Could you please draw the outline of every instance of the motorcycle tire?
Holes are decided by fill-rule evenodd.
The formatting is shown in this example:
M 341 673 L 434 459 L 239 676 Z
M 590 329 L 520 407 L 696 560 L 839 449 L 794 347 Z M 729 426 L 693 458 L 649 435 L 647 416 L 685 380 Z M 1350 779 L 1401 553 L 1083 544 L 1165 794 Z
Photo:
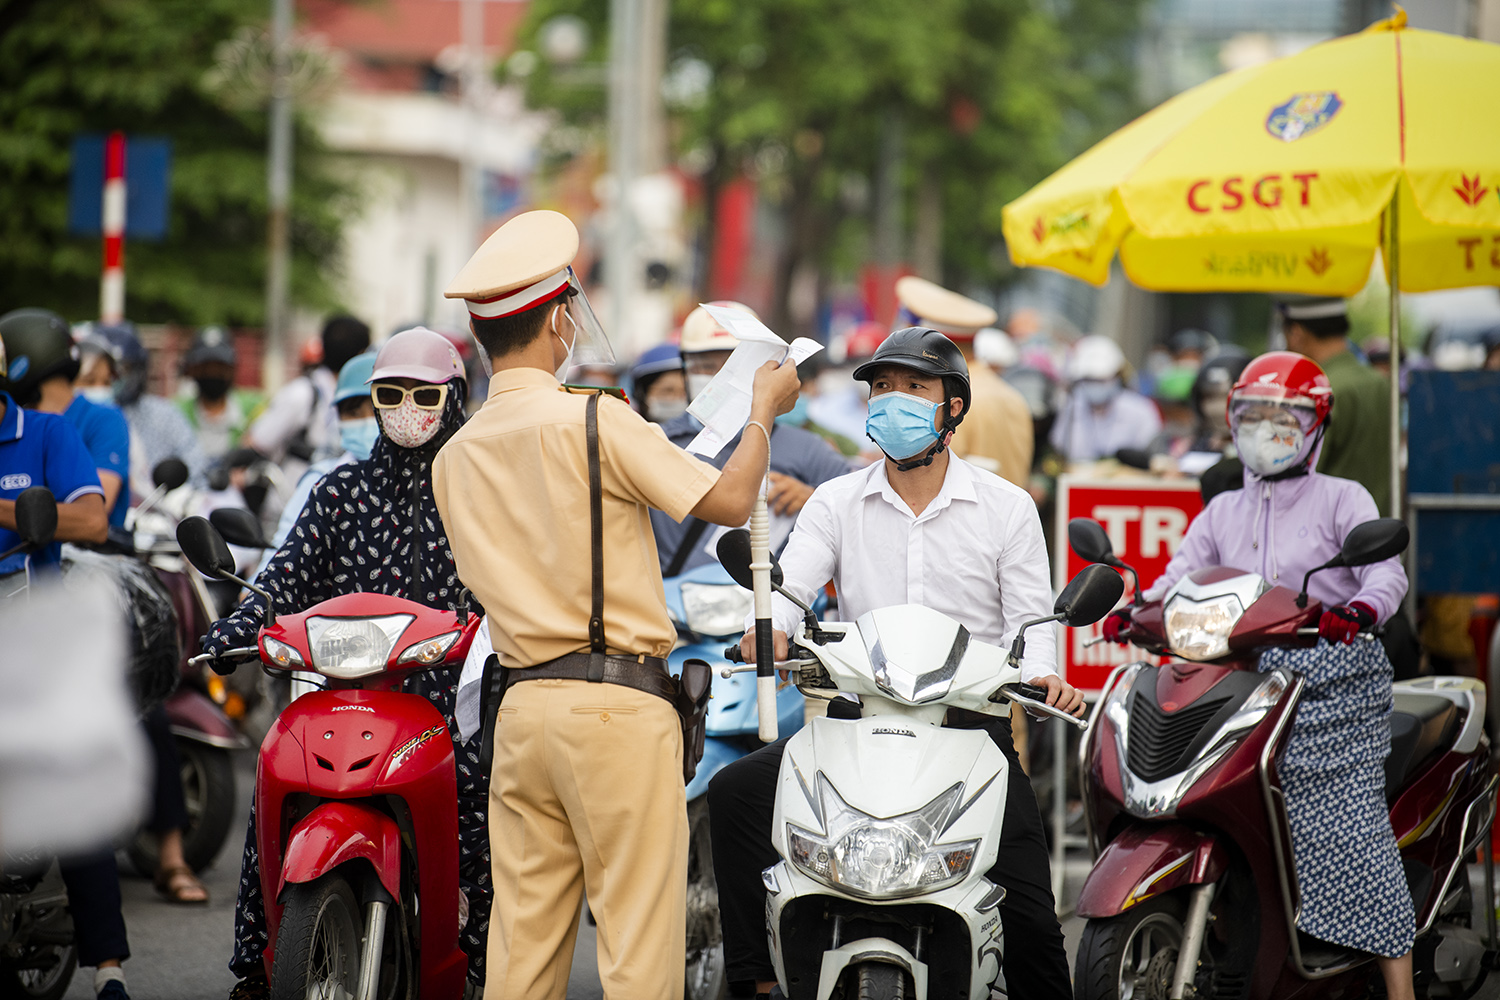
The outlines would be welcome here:
M 1114 917 L 1089 919 L 1080 940 L 1075 966 L 1074 987 L 1077 1000 L 1121 1000 L 1168 995 L 1184 933 L 1183 922 L 1185 908 L 1182 900 L 1173 894 L 1148 900 Z
M 77 964 L 77 945 L 71 944 L 28 946 L 23 949 L 23 960 L 8 959 L 0 963 L 0 1000 L 60 1000 L 67 992 Z M 44 963 L 45 968 L 24 967 Z
M 310 883 L 295 883 L 287 886 L 270 985 L 270 1000 L 303 1000 L 315 996 L 357 995 L 359 985 L 362 933 L 361 908 L 349 883 L 336 870 Z
M 183 850 L 186 863 L 196 873 L 210 866 L 223 848 L 232 825 L 236 806 L 236 783 L 230 751 L 178 735 L 176 745 L 180 763 L 188 823 L 183 833 Z M 127 848 L 128 857 L 138 872 L 147 877 L 153 877 L 159 865 L 157 836 L 144 828 L 139 830 Z
M 843 992 L 834 994 L 848 1000 L 905 1000 L 915 996 L 914 983 L 906 970 L 891 964 L 880 962 L 863 962 L 848 968 L 842 978 Z
M 717 889 L 712 862 L 707 796 L 701 796 L 688 804 L 689 848 L 687 885 L 687 938 L 684 1000 L 721 1000 L 728 995 L 727 967 L 724 954 Z

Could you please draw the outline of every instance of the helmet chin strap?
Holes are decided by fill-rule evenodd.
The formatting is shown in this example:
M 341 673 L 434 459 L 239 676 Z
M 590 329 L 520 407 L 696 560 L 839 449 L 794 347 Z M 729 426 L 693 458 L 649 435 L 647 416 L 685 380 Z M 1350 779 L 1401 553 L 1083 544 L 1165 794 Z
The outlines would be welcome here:
M 930 466 L 935 459 L 947 447 L 947 443 L 955 429 L 950 423 L 951 418 L 946 419 L 938 440 L 921 458 L 913 457 L 903 460 L 892 459 L 898 472 L 903 472 L 917 468 Z

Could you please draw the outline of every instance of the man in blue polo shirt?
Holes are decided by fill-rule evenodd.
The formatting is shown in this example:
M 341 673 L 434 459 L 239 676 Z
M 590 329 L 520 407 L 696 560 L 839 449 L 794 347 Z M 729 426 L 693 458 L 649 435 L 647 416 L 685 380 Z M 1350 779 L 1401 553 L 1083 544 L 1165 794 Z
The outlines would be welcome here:
M 59 359 L 37 352 L 32 345 L 52 339 L 39 329 L 55 321 L 67 337 L 68 325 L 50 313 L 38 318 L 39 310 L 17 310 L 0 318 L 0 408 L 0 552 L 20 543 L 15 531 L 14 500 L 24 490 L 37 484 L 49 487 L 59 503 L 56 542 L 32 556 L 33 565 L 58 562 L 61 541 L 104 542 L 108 529 L 103 492 L 94 460 L 76 430 L 60 415 L 25 411 L 11 394 L 20 385 L 24 394 L 35 393 L 34 371 L 57 370 Z M 18 554 L 0 563 L 0 576 L 23 570 L 26 558 Z
M 69 329 L 61 318 L 41 310 L 25 309 L 0 315 L 0 551 L 17 544 L 14 497 L 33 485 L 47 486 L 58 500 L 58 518 L 54 544 L 31 557 L 34 564 L 58 562 L 61 541 L 103 543 L 109 534 L 104 499 L 94 460 L 76 430 L 60 415 L 23 409 L 19 402 L 37 402 L 39 382 L 78 364 Z M 60 867 L 77 936 L 79 965 L 96 967 L 94 986 L 98 1000 L 128 1000 L 121 963 L 130 956 L 112 847 L 106 846 L 94 852 L 65 860 Z M 0 576 L 25 569 L 25 557 L 13 557 L 0 564 Z M 59 353 L 58 330 L 68 337 L 68 346 Z

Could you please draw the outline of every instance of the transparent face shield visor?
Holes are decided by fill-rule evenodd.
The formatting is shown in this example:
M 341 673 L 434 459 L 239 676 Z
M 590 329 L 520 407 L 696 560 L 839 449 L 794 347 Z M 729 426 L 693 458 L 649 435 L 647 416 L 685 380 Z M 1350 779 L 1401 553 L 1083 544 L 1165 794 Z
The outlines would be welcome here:
M 590 303 L 575 272 L 570 266 L 568 270 L 568 296 L 565 303 L 566 318 L 571 321 L 571 337 L 568 323 L 559 320 L 557 326 L 559 335 L 572 344 L 570 367 L 593 366 L 616 366 L 616 358 L 609 340 Z

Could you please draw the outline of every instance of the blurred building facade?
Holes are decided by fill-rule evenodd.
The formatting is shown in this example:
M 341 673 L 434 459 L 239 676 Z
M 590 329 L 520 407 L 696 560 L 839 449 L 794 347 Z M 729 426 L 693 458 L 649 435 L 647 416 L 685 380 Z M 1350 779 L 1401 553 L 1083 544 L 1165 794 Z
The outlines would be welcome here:
M 359 213 L 347 227 L 341 290 L 344 302 L 382 338 L 401 324 L 420 322 L 437 327 L 462 328 L 465 322 L 461 305 L 442 298 L 442 289 L 491 229 L 527 204 L 538 144 L 548 125 L 544 116 L 526 109 L 518 89 L 494 87 L 488 68 L 510 51 L 527 4 L 503 0 L 384 0 L 373 5 L 299 0 L 299 30 L 317 37 L 342 57 L 343 85 L 317 112 L 322 138 L 333 151 L 344 155 L 359 191 Z M 482 27 L 477 37 L 464 38 L 465 6 L 477 5 Z M 478 49 L 480 72 L 468 75 L 469 59 Z M 468 79 L 478 84 L 465 93 Z

